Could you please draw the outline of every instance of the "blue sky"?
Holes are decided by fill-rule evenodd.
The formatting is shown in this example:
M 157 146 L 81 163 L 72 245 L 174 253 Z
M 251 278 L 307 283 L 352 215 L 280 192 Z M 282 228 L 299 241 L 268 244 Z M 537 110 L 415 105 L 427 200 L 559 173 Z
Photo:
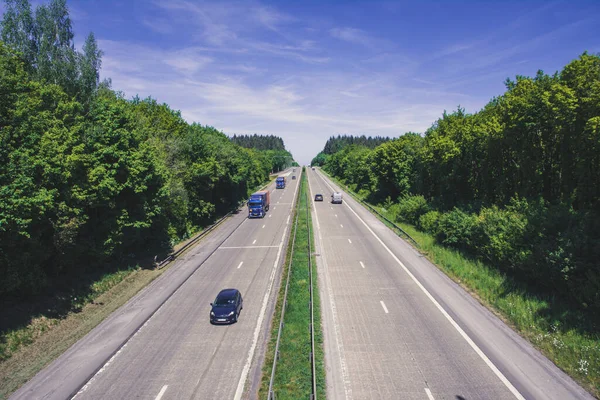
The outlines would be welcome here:
M 388 1 L 384 2 L 366 1 L 334 2 L 318 1 L 214 1 L 210 2 L 175 0 L 83 1 L 69 0 L 78 47 L 90 30 L 94 32 L 104 53 L 101 76 L 112 78 L 113 88 L 124 92 L 127 96 L 150 96 L 179 110 L 187 121 L 213 126 L 229 135 L 257 133 L 280 135 L 298 162 L 306 165 L 321 150 L 330 135 L 345 134 L 398 136 L 408 131 L 424 132 L 445 110 L 452 111 L 460 104 L 470 112 L 479 111 L 492 97 L 504 93 L 504 79 L 518 75 L 534 75 L 538 69 L 553 73 L 585 51 L 600 53 L 600 1 Z

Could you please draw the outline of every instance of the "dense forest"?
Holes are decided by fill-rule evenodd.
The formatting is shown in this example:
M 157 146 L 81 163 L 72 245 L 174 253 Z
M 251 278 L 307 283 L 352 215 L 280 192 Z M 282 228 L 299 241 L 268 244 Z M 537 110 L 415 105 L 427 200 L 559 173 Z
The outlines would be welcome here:
M 146 256 L 169 251 L 173 243 L 187 237 L 219 216 L 233 209 L 253 190 L 268 180 L 270 171 L 281 169 L 280 152 L 288 153 L 283 147 L 271 152 L 241 147 L 215 128 L 185 121 L 177 111 L 150 98 L 128 100 L 120 93 L 111 89 L 110 81 L 99 82 L 102 53 L 93 35 L 89 35 L 81 53 L 75 50 L 71 22 L 65 0 L 54 0 L 33 10 L 27 0 L 7 0 L 1 25 L 0 58 L 0 261 L 0 295 L 26 295 L 87 271 L 131 265 Z M 283 144 L 280 138 L 270 137 L 271 141 Z
M 323 151 L 321 152 L 312 160 L 311 165 L 316 166 L 323 165 L 326 159 L 326 155 L 330 155 L 338 152 L 344 148 L 351 145 L 361 146 L 372 149 L 390 140 L 389 138 L 377 136 L 376 137 L 366 136 L 338 135 L 337 137 L 333 136 L 329 138 L 325 144 Z
M 493 99 L 479 112 L 470 115 L 460 108 L 451 113 L 445 113 L 423 134 L 409 133 L 372 148 L 358 144 L 339 143 L 332 155 L 324 150 L 313 161 L 363 195 L 393 211 L 398 218 L 434 235 L 440 243 L 459 249 L 529 283 L 541 291 L 568 299 L 581 307 L 600 310 L 600 155 L 600 56 L 584 53 L 558 73 L 548 75 L 540 71 L 535 77 L 516 76 L 516 80 L 506 80 L 506 93 Z
M 247 148 L 264 151 L 272 161 L 272 172 L 280 171 L 290 166 L 295 165 L 297 166 L 290 152 L 286 150 L 282 138 L 272 135 L 235 135 L 231 138 L 232 142 L 242 147 Z

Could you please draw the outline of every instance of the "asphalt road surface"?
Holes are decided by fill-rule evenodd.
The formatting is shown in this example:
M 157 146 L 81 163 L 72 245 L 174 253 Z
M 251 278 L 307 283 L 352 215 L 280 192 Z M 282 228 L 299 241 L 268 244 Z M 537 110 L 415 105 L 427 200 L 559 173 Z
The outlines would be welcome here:
M 78 399 L 233 399 L 256 397 L 269 322 L 271 318 L 288 236 L 292 224 L 290 217 L 299 179 L 292 180 L 291 175 L 301 176 L 299 168 L 289 174 L 286 189 L 275 189 L 271 184 L 271 207 L 264 219 L 247 219 L 247 209 L 232 217 L 173 265 L 169 270 L 35 377 L 11 397 L 15 399 L 64 399 L 73 396 Z M 243 296 L 245 306 L 236 324 L 224 326 L 214 326 L 209 323 L 210 304 L 220 290 L 225 288 L 238 288 Z
M 494 399 L 588 399 L 592 397 L 530 345 L 515 333 L 348 195 L 344 194 L 343 204 L 330 204 L 331 192 L 340 190 L 318 170 L 308 170 L 311 195 L 323 194 L 324 202 L 313 202 L 317 261 L 323 318 L 327 391 L 328 399 Z

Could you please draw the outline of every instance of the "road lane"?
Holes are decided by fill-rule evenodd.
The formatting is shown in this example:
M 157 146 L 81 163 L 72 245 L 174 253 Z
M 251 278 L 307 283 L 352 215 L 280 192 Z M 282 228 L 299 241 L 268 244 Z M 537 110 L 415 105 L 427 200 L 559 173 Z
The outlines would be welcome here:
M 257 388 L 256 379 L 259 373 L 281 267 L 282 256 L 289 230 L 286 219 L 290 214 L 297 187 L 297 180 L 289 180 L 286 189 L 272 191 L 271 205 L 277 200 L 284 205 L 268 212 L 270 219 L 246 219 L 247 209 L 231 218 L 235 223 L 225 223 L 230 232 L 215 231 L 216 241 L 210 237 L 192 249 L 140 294 L 143 299 L 151 299 L 160 293 L 165 299 L 156 312 L 152 311 L 150 319 L 143 320 L 138 324 L 143 324 L 109 361 L 100 363 L 97 367 L 87 365 L 86 360 L 94 353 L 96 364 L 103 349 L 112 339 L 116 324 L 135 309 L 140 301 L 128 303 L 74 346 L 67 353 L 14 394 L 13 398 L 69 398 L 69 387 L 82 388 L 77 395 L 77 399 L 134 398 L 234 398 Z M 228 326 L 214 326 L 209 323 L 210 303 L 222 288 L 235 287 L 241 290 L 244 297 L 244 307 L 238 323 Z M 78 376 L 75 367 L 92 371 Z M 181 277 L 181 282 L 173 286 L 172 277 Z M 95 347 L 90 351 L 89 338 L 93 336 Z M 70 380 L 64 376 L 65 369 L 74 375 Z M 92 377 L 87 383 L 81 376 Z M 245 386 L 248 376 L 250 384 Z
M 271 201 L 286 201 L 290 206 L 270 211 L 272 218 L 267 224 L 258 219 L 247 220 L 231 236 L 177 292 L 161 308 L 149 322 L 148 326 L 131 340 L 121 355 L 107 368 L 77 397 L 82 399 L 151 397 L 165 385 L 170 386 L 165 398 L 215 398 L 232 399 L 241 395 L 253 356 L 251 349 L 256 346 L 257 336 L 264 328 L 266 308 L 265 299 L 270 300 L 281 261 L 281 253 L 288 231 L 285 221 L 290 212 L 296 185 L 289 181 L 286 189 L 273 191 Z M 239 288 L 244 298 L 244 308 L 237 323 L 229 326 L 213 326 L 208 323 L 209 304 L 220 290 L 228 287 Z M 237 268 L 242 262 L 244 268 Z
M 522 394 L 527 398 L 592 398 L 555 367 L 539 359 L 534 350 L 499 321 L 410 247 L 345 194 L 344 199 L 357 213 L 345 206 L 314 203 L 320 231 L 315 233 L 321 244 L 319 265 L 322 302 L 335 306 L 333 313 L 324 306 L 324 317 L 328 394 L 330 398 L 454 398 L 458 397 L 483 399 L 514 398 Z M 510 381 L 507 386 L 472 346 L 451 322 L 453 318 L 465 327 L 463 333 L 468 336 L 477 333 L 475 342 L 484 352 L 503 344 L 504 360 L 493 351 L 492 363 L 499 364 L 500 377 L 506 374 Z M 399 263 L 409 265 L 444 307 L 452 305 L 447 317 Z M 322 193 L 327 200 L 333 191 L 316 172 L 308 171 L 311 193 Z M 523 363 L 524 353 L 531 356 Z M 369 228 L 358 218 L 358 212 Z M 383 243 L 390 249 L 391 254 L 384 248 Z M 518 390 L 510 391 L 513 384 Z

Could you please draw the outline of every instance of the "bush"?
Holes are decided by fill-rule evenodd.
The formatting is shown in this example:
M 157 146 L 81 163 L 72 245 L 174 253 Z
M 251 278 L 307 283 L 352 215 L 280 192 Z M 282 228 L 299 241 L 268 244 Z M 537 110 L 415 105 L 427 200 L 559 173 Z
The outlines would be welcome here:
M 421 216 L 427 213 L 430 209 L 426 199 L 421 195 L 407 195 L 402 197 L 398 203 L 398 218 L 414 225 L 417 225 Z
M 477 216 L 466 213 L 456 207 L 451 211 L 443 214 L 439 220 L 439 231 L 436 236 L 437 240 L 441 243 L 458 249 L 465 250 L 473 254 L 477 253 L 472 238 L 476 237 L 478 225 Z
M 477 253 L 484 258 L 501 267 L 507 267 L 512 269 L 520 266 L 525 262 L 530 255 L 530 251 L 526 250 L 525 241 L 525 235 L 528 223 L 527 217 L 519 213 L 505 209 L 501 210 L 496 206 L 482 209 L 478 219 L 479 227 L 478 231 L 479 237 L 474 238 L 474 244 L 477 249 Z
M 418 227 L 423 231 L 431 234 L 435 236 L 438 232 L 439 220 L 442 214 L 438 211 L 430 211 L 420 216 L 418 223 Z

